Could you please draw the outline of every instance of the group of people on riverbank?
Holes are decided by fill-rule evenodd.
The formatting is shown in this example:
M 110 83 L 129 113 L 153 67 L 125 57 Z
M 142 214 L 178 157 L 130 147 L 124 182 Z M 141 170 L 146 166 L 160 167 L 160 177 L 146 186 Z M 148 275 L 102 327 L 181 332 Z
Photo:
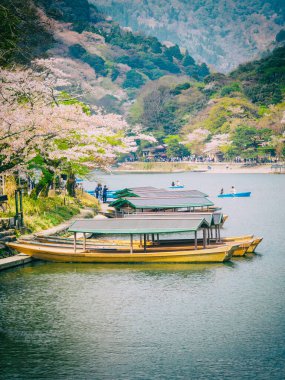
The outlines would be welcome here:
M 98 183 L 96 187 L 94 192 L 95 194 L 95 196 L 98 200 L 104 202 L 102 203 L 106 203 L 107 201 L 107 196 L 108 188 L 105 184 L 103 187 L 101 183 Z

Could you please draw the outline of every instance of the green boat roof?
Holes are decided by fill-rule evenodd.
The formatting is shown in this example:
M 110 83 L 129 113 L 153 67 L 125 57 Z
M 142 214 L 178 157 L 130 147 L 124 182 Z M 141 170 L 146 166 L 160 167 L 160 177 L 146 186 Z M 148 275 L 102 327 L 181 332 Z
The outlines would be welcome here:
M 159 198 L 153 197 L 155 198 L 121 198 L 111 203 L 110 202 L 110 206 L 117 208 L 121 208 L 125 206 L 129 206 L 135 209 L 163 209 L 193 207 L 205 207 L 214 205 L 215 204 L 205 197 L 201 197 L 173 198 Z
M 119 197 L 133 197 L 135 196 L 143 198 L 152 198 L 156 197 L 158 198 L 187 197 L 207 197 L 208 195 L 198 190 L 168 190 L 160 188 L 148 187 L 140 187 L 136 188 L 127 189 L 128 188 L 117 191 L 115 195 Z
M 208 227 L 221 224 L 223 217 L 224 216 L 220 213 L 206 213 L 178 212 L 170 212 L 166 213 L 154 212 L 150 213 L 144 212 L 145 213 L 133 214 L 126 214 L 125 213 L 124 218 L 133 219 L 138 219 L 140 218 L 153 220 L 154 219 L 173 219 L 177 220 L 182 219 L 204 219 L 207 224 Z
M 182 220 L 164 219 L 157 220 L 139 219 L 133 219 L 121 218 L 120 219 L 92 220 L 88 219 L 78 220 L 73 223 L 69 228 L 70 232 L 105 234 L 135 234 L 168 233 L 191 232 L 196 231 L 205 226 L 205 219 Z

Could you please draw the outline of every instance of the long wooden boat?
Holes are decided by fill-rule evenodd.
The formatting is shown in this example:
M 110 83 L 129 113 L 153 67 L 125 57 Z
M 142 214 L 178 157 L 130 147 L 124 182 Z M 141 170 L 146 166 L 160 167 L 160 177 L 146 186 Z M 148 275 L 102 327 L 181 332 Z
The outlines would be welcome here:
M 207 248 L 214 248 L 222 244 L 235 245 L 237 246 L 233 253 L 233 257 L 239 256 L 243 256 L 247 253 L 253 253 L 256 247 L 262 240 L 262 238 L 253 238 L 253 235 L 244 235 L 242 236 L 234 236 L 225 238 L 219 243 L 207 245 Z M 194 240 L 181 239 L 182 240 L 161 240 L 159 244 L 153 244 L 151 241 L 147 243 L 148 250 L 159 251 L 168 249 L 171 250 L 185 250 L 194 249 Z M 94 249 L 104 245 L 106 247 L 112 248 L 120 246 L 123 249 L 127 249 L 127 241 L 125 240 L 88 239 L 87 247 Z M 69 248 L 73 244 L 73 240 L 67 238 L 47 237 L 45 238 L 40 238 L 33 243 L 31 241 L 20 239 L 20 243 L 40 244 L 38 243 L 56 245 Z M 141 250 L 143 245 L 138 241 L 134 241 L 133 244 L 135 248 Z M 202 250 L 203 245 L 199 244 L 197 248 Z M 200 238 L 197 243 L 203 243 Z M 83 243 L 81 240 L 81 246 Z M 78 243 L 80 244 L 80 239 Z
M 242 256 L 251 245 L 251 240 L 231 241 L 225 243 L 215 242 L 211 245 L 207 246 L 211 241 L 207 237 L 208 221 L 203 217 L 192 219 L 157 219 L 153 220 L 145 219 L 118 219 L 92 220 L 88 219 L 77 220 L 69 227 L 69 231 L 74 233 L 73 246 L 68 241 L 60 242 L 19 241 L 15 243 L 8 243 L 10 247 L 39 259 L 65 262 L 99 262 L 114 263 L 119 262 L 128 263 L 133 262 L 137 263 L 158 262 L 189 262 L 193 263 L 206 262 L 223 262 L 228 260 L 234 255 Z M 124 240 L 117 240 L 109 242 L 104 239 L 99 246 L 98 241 L 94 244 L 85 238 L 90 234 L 101 235 L 120 235 L 129 236 L 129 244 Z M 181 233 L 194 233 L 194 242 L 189 239 L 160 240 L 159 234 L 178 234 Z M 197 232 L 202 230 L 203 234 L 202 246 L 200 239 L 198 244 Z M 147 245 L 150 235 L 152 241 Z M 216 240 L 221 240 L 218 235 Z M 82 240 L 78 239 L 82 235 Z
M 93 250 L 85 249 L 78 249 L 76 252 L 71 248 L 48 245 L 17 243 L 6 243 L 9 247 L 14 249 L 21 253 L 29 255 L 34 258 L 48 261 L 63 262 L 101 263 L 174 263 L 219 263 L 229 261 L 236 247 L 235 245 L 222 245 L 215 248 L 180 250 L 169 250 L 166 246 L 164 251 L 143 253 L 135 250 L 131 253 L 120 249 L 109 248 Z
M 224 243 L 228 243 L 233 242 L 237 243 L 241 241 L 244 241 L 249 239 L 253 241 L 252 242 L 250 246 L 248 248 L 246 252 L 247 253 L 254 253 L 257 247 L 261 242 L 264 239 L 261 237 L 255 237 L 252 235 L 245 235 L 241 236 L 236 236 L 223 238 L 222 240 Z
M 148 252 L 162 252 L 191 251 L 195 250 L 195 246 L 187 241 L 183 242 L 179 242 L 179 240 L 173 243 L 163 244 L 153 244 L 149 241 L 148 248 Z M 95 250 L 98 252 L 103 252 L 107 247 L 109 251 L 113 249 L 122 253 L 127 253 L 129 249 L 127 242 L 122 240 L 112 241 L 102 241 L 94 243 L 90 242 L 86 244 L 87 249 L 91 250 Z M 64 240 L 62 241 L 58 240 L 52 241 L 33 241 L 29 240 L 19 239 L 19 244 L 26 244 L 39 246 L 51 248 L 71 248 L 72 241 L 68 242 Z M 247 241 L 241 241 L 237 242 L 231 241 L 226 244 L 230 246 L 235 246 L 235 248 L 232 252 L 232 257 L 239 257 L 244 256 L 247 252 L 253 241 L 252 239 Z M 219 247 L 226 243 L 217 243 L 209 245 L 205 248 L 201 245 L 196 246 L 198 250 L 205 249 L 211 249 Z M 134 242 L 133 245 L 135 252 L 138 253 L 145 251 L 143 247 L 139 242 Z

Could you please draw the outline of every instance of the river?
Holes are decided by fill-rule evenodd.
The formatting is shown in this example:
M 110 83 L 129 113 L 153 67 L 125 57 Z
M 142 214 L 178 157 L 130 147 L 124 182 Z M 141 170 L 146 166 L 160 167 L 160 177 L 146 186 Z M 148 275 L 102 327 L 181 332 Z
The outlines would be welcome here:
M 145 186 L 168 187 L 172 181 L 179 179 L 187 188 L 198 189 L 209 194 L 211 199 L 229 216 L 223 231 L 224 235 L 253 233 L 264 238 L 255 255 L 238 259 L 226 264 L 200 265 L 181 264 L 123 265 L 56 264 L 39 262 L 20 268 L 11 269 L 0 273 L 0 379 L 99 379 L 134 380 L 181 379 L 285 379 L 285 241 L 284 237 L 285 197 L 285 175 L 181 173 L 176 174 L 118 175 L 100 175 L 98 179 L 113 189 L 131 186 Z M 219 200 L 216 196 L 222 186 L 226 192 L 233 184 L 238 191 L 252 191 L 252 198 Z M 95 186 L 95 182 L 84 185 L 92 190 Z

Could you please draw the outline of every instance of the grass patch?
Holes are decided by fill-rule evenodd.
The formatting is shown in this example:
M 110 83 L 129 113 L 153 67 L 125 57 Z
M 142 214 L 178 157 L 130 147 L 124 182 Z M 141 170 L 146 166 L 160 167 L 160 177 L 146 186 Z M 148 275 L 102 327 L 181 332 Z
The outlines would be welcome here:
M 99 209 L 99 205 L 96 199 L 88 194 L 78 191 L 77 198 L 72 198 L 60 195 L 52 195 L 46 198 L 39 197 L 36 201 L 27 196 L 23 196 L 24 223 L 30 232 L 36 232 L 53 227 L 63 222 L 68 220 L 79 213 L 81 208 L 90 208 L 96 213 Z M 15 215 L 15 203 L 13 198 L 10 198 L 6 212 L 0 211 L 0 217 L 11 217 Z

